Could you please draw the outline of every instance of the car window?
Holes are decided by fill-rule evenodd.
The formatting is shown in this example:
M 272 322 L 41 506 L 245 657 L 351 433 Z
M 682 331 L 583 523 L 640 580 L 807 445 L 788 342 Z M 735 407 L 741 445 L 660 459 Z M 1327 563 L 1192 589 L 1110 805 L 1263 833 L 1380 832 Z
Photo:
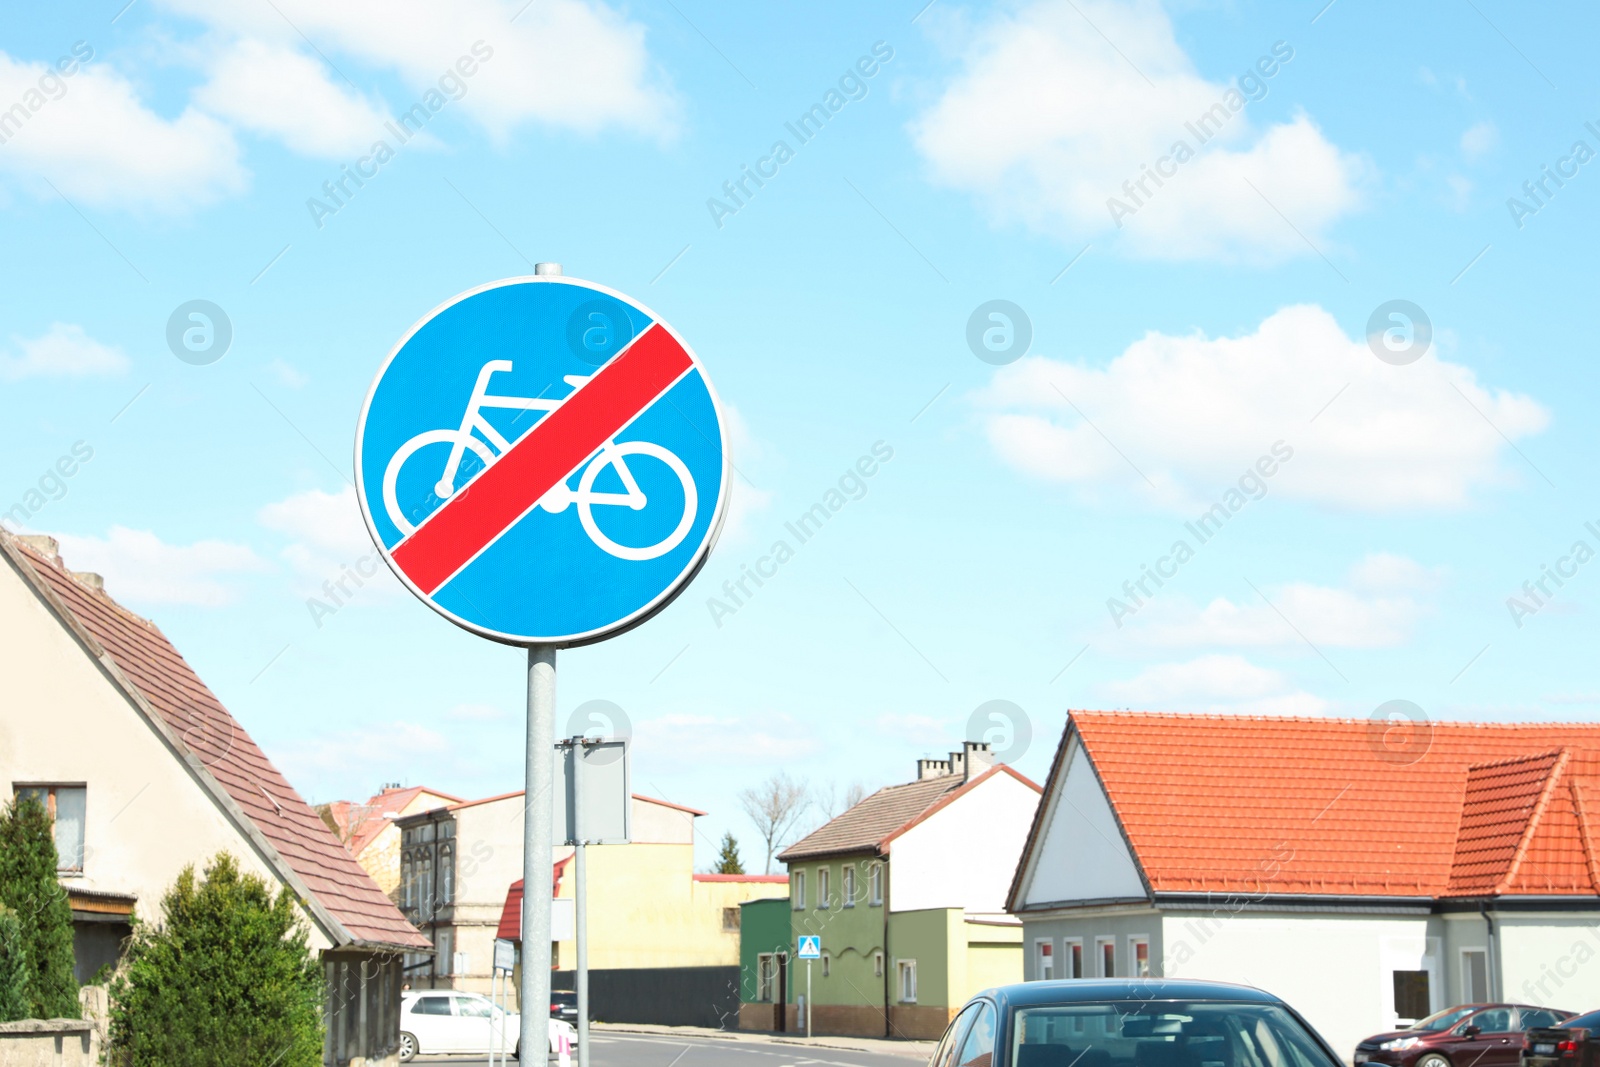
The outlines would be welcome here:
M 996 1014 L 992 1006 L 986 1003 L 982 1007 L 964 1041 L 952 1067 L 991 1067 L 993 1060 Z
M 476 998 L 458 997 L 454 998 L 456 1002 L 456 1014 L 463 1017 L 486 1018 L 492 1016 L 492 1005 L 487 1001 Z
M 1338 1063 L 1289 1011 L 1277 1004 L 1192 1001 L 1111 1001 L 1067 1004 L 1016 1009 L 1011 1028 L 1011 1063 L 1016 1067 L 1286 1067 L 1339 1067 Z
M 967 1006 L 949 1026 L 929 1062 L 929 1067 L 950 1067 L 956 1050 L 969 1025 L 981 1006 L 978 1002 Z
M 1563 1027 L 1581 1028 L 1593 1030 L 1600 1030 L 1600 1010 L 1582 1015 L 1564 1021 L 1557 1024 Z
M 1519 1010 L 1519 1029 L 1523 1030 L 1552 1027 L 1560 1025 L 1562 1017 L 1559 1013 L 1544 1009 L 1536 1009 L 1524 1008 Z
M 435 1015 L 451 1015 L 450 997 L 441 995 L 442 996 L 427 996 L 419 998 L 411 1009 L 414 1014 Z
M 1467 1020 L 1467 1025 L 1478 1027 L 1483 1033 L 1512 1031 L 1511 1014 L 1511 1008 L 1492 1008 L 1476 1013 Z
M 1473 1011 L 1473 1007 L 1459 1007 L 1445 1010 L 1434 1014 L 1416 1023 L 1411 1029 L 1427 1031 L 1440 1032 L 1447 1030 L 1459 1022 Z

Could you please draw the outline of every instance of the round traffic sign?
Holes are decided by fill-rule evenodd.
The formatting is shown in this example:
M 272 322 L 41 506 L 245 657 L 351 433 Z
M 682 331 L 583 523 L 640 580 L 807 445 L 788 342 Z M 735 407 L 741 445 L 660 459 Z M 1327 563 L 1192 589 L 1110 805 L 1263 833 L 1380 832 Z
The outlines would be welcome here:
M 658 612 L 692 579 L 718 536 L 727 503 L 730 467 L 724 422 L 705 371 L 681 337 L 647 308 L 603 286 L 553 274 L 491 282 L 449 300 L 413 326 L 384 362 L 363 406 L 356 438 L 357 493 L 369 531 L 390 567 L 411 591 L 444 616 L 478 634 L 511 644 L 580 645 L 613 636 Z

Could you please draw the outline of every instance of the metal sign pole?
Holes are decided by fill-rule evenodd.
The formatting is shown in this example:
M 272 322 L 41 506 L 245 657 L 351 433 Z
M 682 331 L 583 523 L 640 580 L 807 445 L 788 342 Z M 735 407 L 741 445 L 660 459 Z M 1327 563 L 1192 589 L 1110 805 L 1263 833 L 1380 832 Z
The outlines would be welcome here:
M 812 1036 L 812 1015 L 814 1010 L 812 992 L 812 962 L 808 958 L 806 972 L 807 979 L 806 986 L 806 1006 L 805 1010 L 806 1036 L 809 1040 Z
M 584 816 L 583 768 L 584 762 L 583 738 L 575 736 L 572 751 L 574 756 L 572 767 L 575 842 L 575 905 L 577 1030 L 579 1067 L 589 1067 L 589 1001 L 587 945 L 587 915 L 586 830 Z
M 549 1006 L 551 1002 L 551 933 L 552 839 L 554 764 L 553 760 L 556 674 L 556 651 L 553 645 L 535 645 L 528 648 L 526 775 L 521 953 L 522 969 L 519 1056 L 539 1063 L 547 1053 L 549 1040 Z

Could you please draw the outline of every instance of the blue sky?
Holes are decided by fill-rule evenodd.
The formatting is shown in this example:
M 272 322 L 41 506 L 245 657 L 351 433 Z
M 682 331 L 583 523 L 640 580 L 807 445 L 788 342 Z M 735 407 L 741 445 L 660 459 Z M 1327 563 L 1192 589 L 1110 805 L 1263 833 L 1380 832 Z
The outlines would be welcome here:
M 458 631 L 379 574 L 329 615 L 308 602 L 371 553 L 349 485 L 356 414 L 380 361 L 418 318 L 456 293 L 550 260 L 648 304 L 693 344 L 729 410 L 738 470 L 730 525 L 696 584 L 648 626 L 560 657 L 560 722 L 587 700 L 612 700 L 632 722 L 639 789 L 708 810 L 704 862 L 724 827 L 758 852 L 734 794 L 779 768 L 836 790 L 904 780 L 917 756 L 953 747 L 985 701 L 1014 702 L 1033 732 L 1018 767 L 1041 778 L 1069 707 L 1367 716 L 1389 699 L 1411 700 L 1433 719 L 1592 719 L 1600 694 L 1589 667 L 1600 578 L 1600 504 L 1594 502 L 1593 224 L 1600 179 L 1592 10 L 1467 0 L 1384 8 L 1367 3 L 882 2 L 794 7 L 564 1 L 350 4 L 114 0 L 11 13 L 0 43 L 0 204 L 8 254 L 0 265 L 0 514 L 61 539 L 69 566 L 103 572 L 114 595 L 156 620 L 302 791 L 314 800 L 364 796 L 388 779 L 480 796 L 520 785 L 522 653 Z M 707 605 L 873 447 L 893 450 L 858 494 L 731 616 Z M 168 348 L 168 318 L 192 299 L 220 306 L 233 334 L 220 360 L 187 363 Z M 1021 307 L 1032 332 L 1027 354 L 998 365 L 968 347 L 968 318 L 993 299 Z M 421 102 L 425 131 L 402 144 L 384 125 Z M 828 121 L 803 143 L 787 126 L 820 103 Z M 1187 525 L 1219 503 L 1227 519 L 1203 542 Z M 324 190 L 348 168 L 370 175 L 333 201 Z M 1395 300 L 1426 316 L 1375 320 Z

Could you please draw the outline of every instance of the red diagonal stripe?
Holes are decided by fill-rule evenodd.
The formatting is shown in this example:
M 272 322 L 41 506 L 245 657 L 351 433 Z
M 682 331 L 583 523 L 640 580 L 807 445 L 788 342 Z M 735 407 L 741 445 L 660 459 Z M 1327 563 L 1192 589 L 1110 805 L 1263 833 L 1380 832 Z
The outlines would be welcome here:
M 693 366 L 690 356 L 666 329 L 655 323 L 560 406 L 548 414 L 487 469 L 433 513 L 390 553 L 394 563 L 429 596 L 521 517 L 552 487 L 565 478 Z

